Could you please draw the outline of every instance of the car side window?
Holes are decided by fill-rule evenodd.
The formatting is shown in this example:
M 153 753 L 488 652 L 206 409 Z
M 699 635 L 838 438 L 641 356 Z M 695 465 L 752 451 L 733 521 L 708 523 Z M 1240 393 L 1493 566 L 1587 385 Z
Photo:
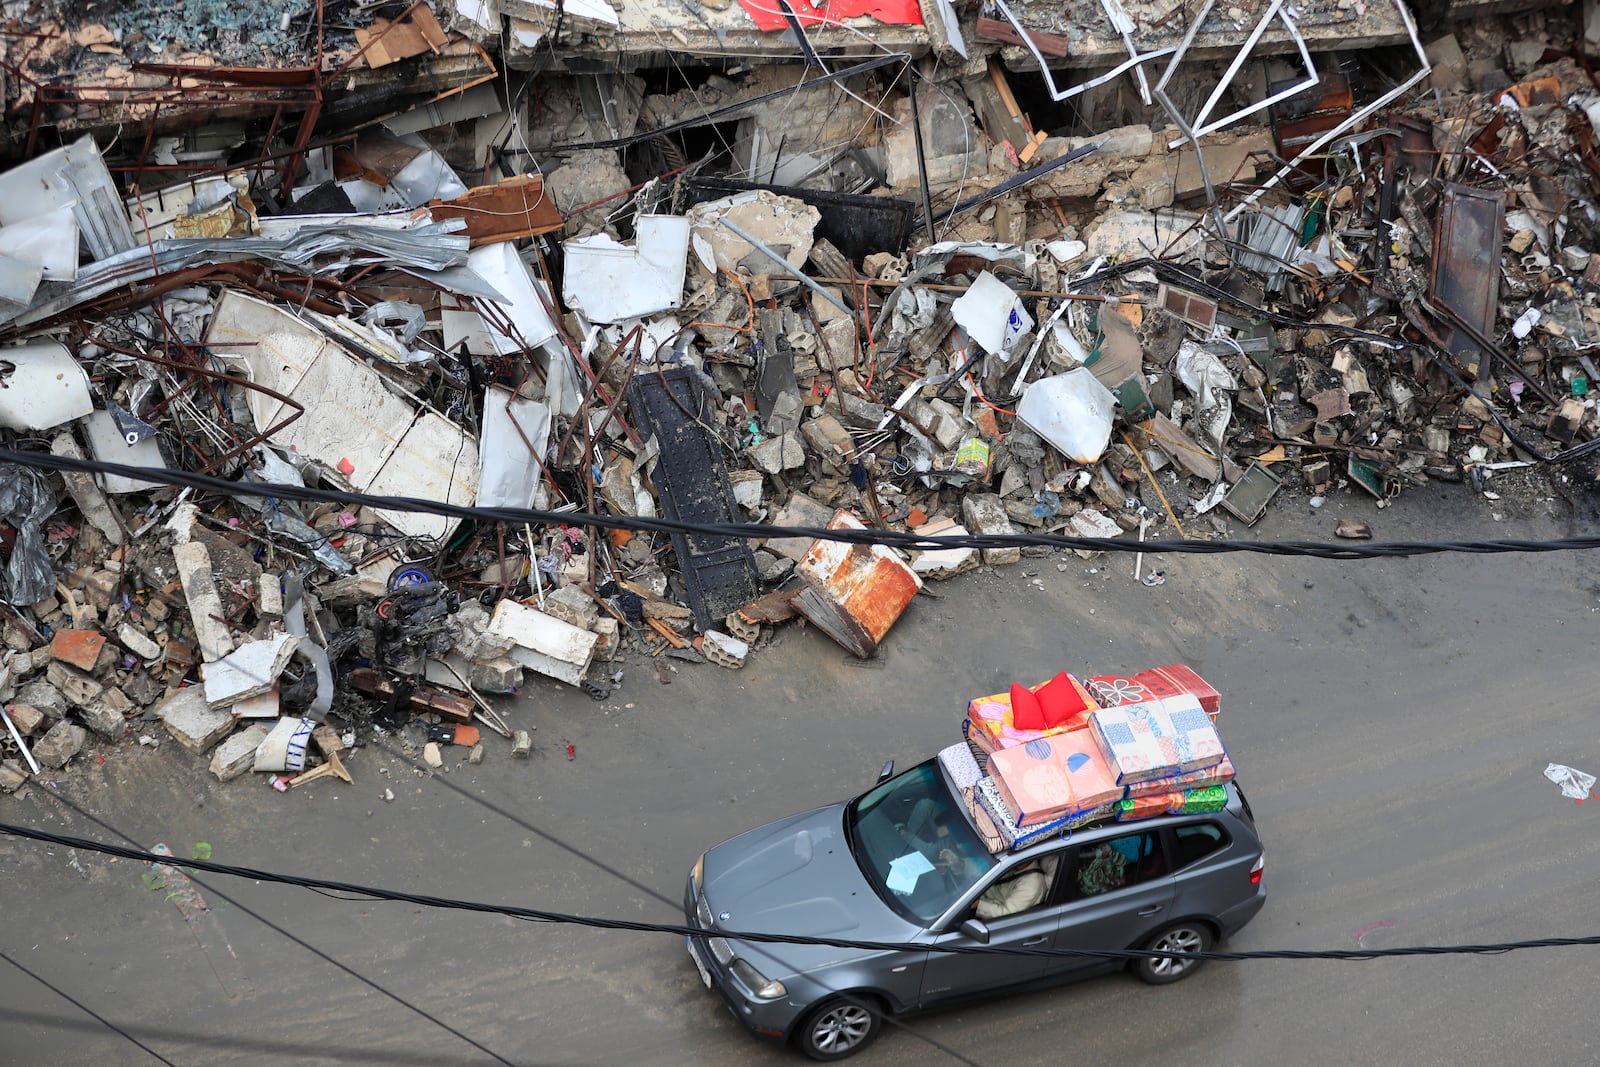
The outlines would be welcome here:
M 1226 831 L 1216 823 L 1205 822 L 1175 827 L 1173 833 L 1175 842 L 1174 869 L 1182 869 L 1225 847 L 1231 842 Z
M 1062 853 L 1058 851 L 1028 860 L 1000 876 L 972 903 L 971 916 L 987 922 L 991 922 L 1030 911 L 1045 903 L 1060 865 Z
M 1170 871 L 1158 832 L 1144 831 L 1080 847 L 1075 868 L 1065 887 L 1067 900 L 1084 899 L 1140 884 L 1166 875 Z

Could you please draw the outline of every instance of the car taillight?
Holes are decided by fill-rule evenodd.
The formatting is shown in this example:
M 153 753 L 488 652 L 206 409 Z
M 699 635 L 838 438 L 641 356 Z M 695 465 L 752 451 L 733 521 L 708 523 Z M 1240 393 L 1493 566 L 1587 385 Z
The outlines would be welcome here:
M 1251 885 L 1259 885 L 1262 880 L 1264 872 L 1264 854 L 1255 861 L 1250 871 L 1249 880 Z

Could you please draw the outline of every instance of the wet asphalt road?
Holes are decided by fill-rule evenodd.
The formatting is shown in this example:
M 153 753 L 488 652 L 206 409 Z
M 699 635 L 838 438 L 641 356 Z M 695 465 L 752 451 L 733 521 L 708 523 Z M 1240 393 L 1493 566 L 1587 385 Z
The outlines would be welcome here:
M 65 806 L 70 801 L 145 845 L 166 841 L 181 856 L 204 840 L 217 860 L 448 896 L 676 923 L 686 869 L 702 848 L 750 826 L 865 789 L 886 757 L 907 766 L 956 739 L 965 698 L 1065 669 L 1102 673 L 1186 660 L 1223 691 L 1222 728 L 1266 841 L 1269 900 L 1261 916 L 1230 943 L 1237 949 L 1385 947 L 1595 934 L 1600 802 L 1575 806 L 1540 774 L 1551 760 L 1600 772 L 1597 560 L 1566 554 L 1339 563 L 1247 556 L 1163 558 L 1168 583 L 1152 590 L 1131 581 L 1131 558 L 1048 557 L 962 577 L 917 600 L 876 660 L 858 665 L 818 633 L 789 628 L 742 673 L 682 665 L 666 686 L 636 659 L 604 705 L 553 684 L 531 684 L 510 717 L 537 726 L 535 758 L 519 763 L 491 738 L 486 763 L 424 778 L 399 753 L 367 748 L 350 761 L 355 785 L 322 782 L 282 797 L 257 779 L 220 786 L 174 743 L 89 760 L 23 800 L 0 796 L 0 819 L 96 838 L 110 833 Z M 284 887 L 206 877 L 209 912 L 192 924 L 127 861 L 0 839 L 0 952 L 127 1032 L 122 1037 L 15 967 L 0 961 L 0 1064 L 153 1064 L 132 1037 L 175 1064 L 255 1064 L 272 1058 L 310 1064 L 752 1064 L 804 1062 L 754 1043 L 698 981 L 679 938 L 557 927 L 401 904 L 338 900 Z M 1085 1061 L 1162 1064 L 1596 1062 L 1600 1041 L 1588 1019 L 1600 947 L 1393 961 L 1213 963 L 1180 985 L 1154 990 L 1121 975 L 910 1021 L 856 1061 L 874 1065 L 957 1063 L 933 1042 L 983 1065 Z M 1327 537 L 1341 513 L 1371 520 L 1381 540 L 1574 533 L 1565 510 L 1538 505 L 1496 523 L 1488 504 L 1453 488 L 1411 492 L 1388 511 L 1336 497 L 1325 514 L 1284 507 L 1257 535 Z

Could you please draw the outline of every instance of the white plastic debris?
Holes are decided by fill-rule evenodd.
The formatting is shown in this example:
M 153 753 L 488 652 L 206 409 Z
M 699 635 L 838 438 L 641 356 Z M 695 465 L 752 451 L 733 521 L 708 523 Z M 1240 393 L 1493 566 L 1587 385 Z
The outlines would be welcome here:
M 1087 245 L 1084 241 L 1065 239 L 1060 239 L 1047 243 L 1046 249 L 1057 262 L 1064 265 L 1071 262 L 1084 254 L 1087 250 Z
M 1017 417 L 1032 430 L 1077 463 L 1092 463 L 1098 461 L 1109 442 L 1117 398 L 1087 368 L 1078 368 L 1063 374 L 1041 379 L 1029 385 L 1017 407 Z
M 1595 776 L 1561 764 L 1551 763 L 1544 770 L 1544 777 L 1561 787 L 1562 795 L 1580 803 L 1590 797 L 1590 792 L 1597 780 Z
M 1534 307 L 1529 307 L 1516 321 L 1511 328 L 1515 337 L 1520 340 L 1528 337 L 1539 322 L 1542 316 L 1540 310 Z
M 990 272 L 984 270 L 975 280 L 966 292 L 951 304 L 951 313 L 954 321 L 965 329 L 972 340 L 990 353 L 1007 359 L 1022 338 L 1033 329 L 1034 320 L 1025 309 L 1021 300 L 1014 292 Z

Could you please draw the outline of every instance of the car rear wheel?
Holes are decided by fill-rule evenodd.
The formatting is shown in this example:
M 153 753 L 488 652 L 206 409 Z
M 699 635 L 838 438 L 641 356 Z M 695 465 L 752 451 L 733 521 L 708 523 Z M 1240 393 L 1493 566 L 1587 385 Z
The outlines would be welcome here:
M 1211 948 L 1213 941 L 1212 933 L 1203 923 L 1183 922 L 1168 927 L 1151 939 L 1144 947 L 1149 950 L 1184 954 L 1205 952 Z M 1144 982 L 1156 985 L 1174 983 L 1193 973 L 1205 961 L 1178 957 L 1141 957 L 1134 962 L 1134 973 Z
M 851 998 L 825 1002 L 809 1014 L 797 1032 L 796 1039 L 801 1051 L 814 1060 L 829 1061 L 844 1059 L 863 1049 L 877 1037 L 881 1026 L 881 1015 L 867 1001 Z

